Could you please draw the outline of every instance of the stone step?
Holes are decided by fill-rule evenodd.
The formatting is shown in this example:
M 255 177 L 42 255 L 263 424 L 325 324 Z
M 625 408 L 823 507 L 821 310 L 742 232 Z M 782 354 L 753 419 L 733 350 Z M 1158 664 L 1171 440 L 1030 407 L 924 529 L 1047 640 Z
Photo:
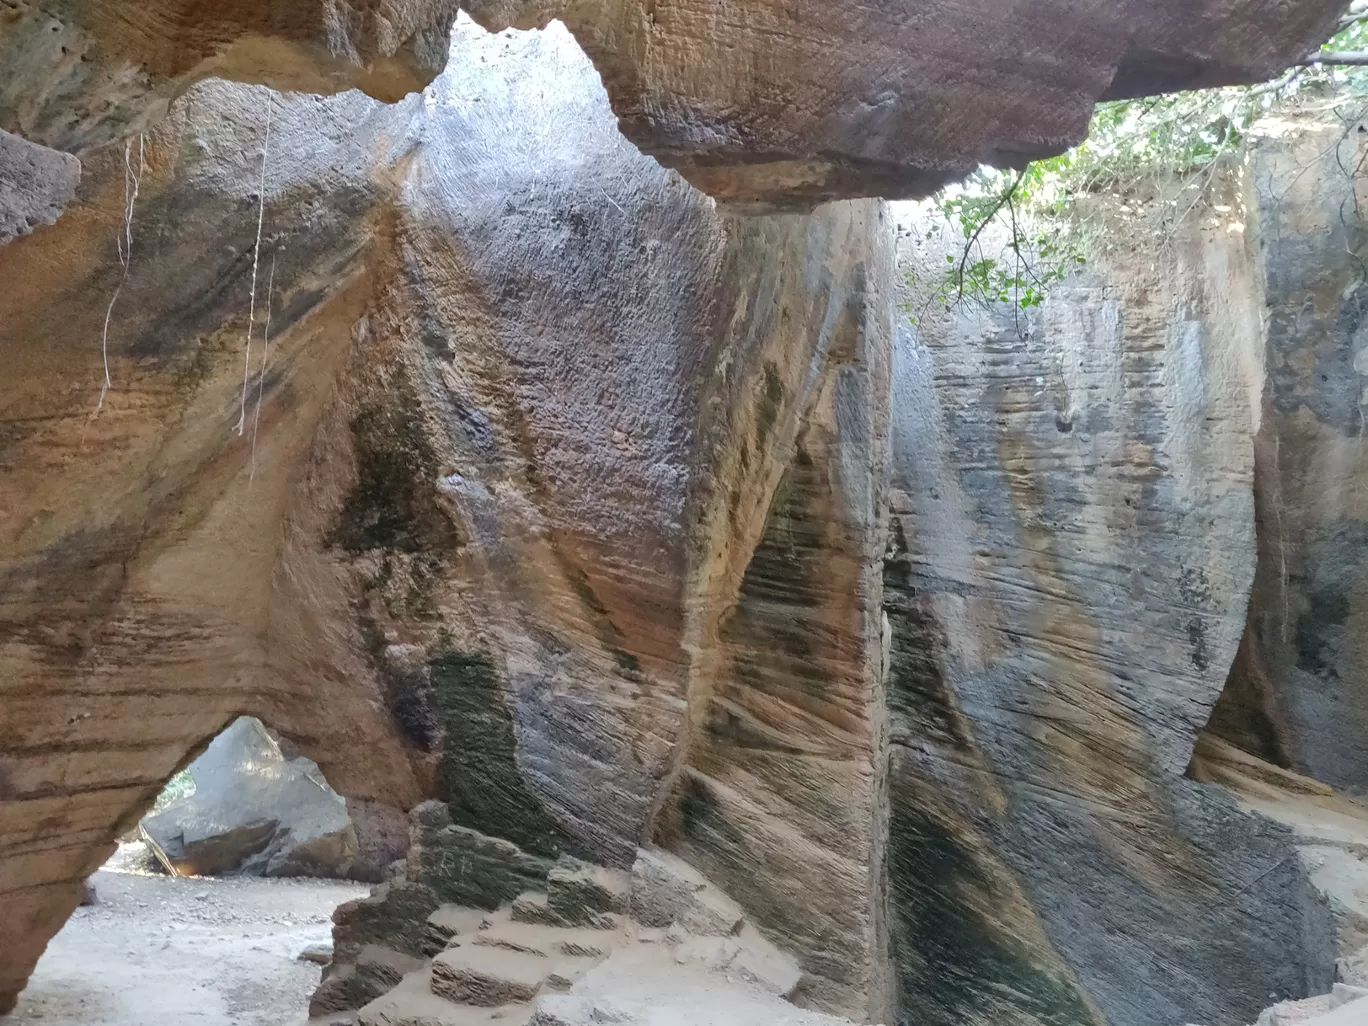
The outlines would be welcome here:
M 513 900 L 510 910 L 512 920 L 519 922 L 549 924 L 553 921 L 546 893 L 528 891 L 520 894 Z
M 356 1017 L 357 1026 L 497 1026 L 526 1026 L 536 1010 L 532 1002 L 490 1007 L 480 1007 L 453 1003 L 432 992 L 430 967 L 407 975 L 397 987 L 361 1008 Z
M 727 936 L 740 929 L 744 914 L 737 903 L 713 885 L 697 870 L 677 856 L 659 849 L 640 848 L 632 870 L 631 913 L 636 921 L 647 927 L 666 927 L 677 925 L 689 933 L 701 935 Z
M 433 993 L 454 1003 L 485 1007 L 530 1001 L 535 999 L 555 967 L 552 962 L 543 956 L 501 948 L 466 944 L 459 947 L 450 948 L 437 955 L 432 961 L 430 989 Z
M 423 964 L 419 958 L 380 945 L 368 944 L 361 947 L 354 963 L 334 965 L 313 995 L 310 1005 L 310 1014 L 316 1016 L 359 1007 L 388 991 L 399 983 L 405 975 L 420 968 Z
M 592 958 L 606 958 L 622 941 L 622 935 L 611 931 L 588 928 L 571 928 L 492 918 L 478 932 L 460 939 L 477 945 L 496 947 L 544 956 L 559 956 Z
M 551 906 L 546 893 L 528 891 L 518 895 L 513 901 L 511 907 L 511 919 L 519 922 L 571 927 L 584 927 L 599 930 L 616 930 L 622 928 L 623 916 L 610 912 L 582 910 L 572 916 L 573 921 L 564 921 Z
M 444 904 L 427 917 L 423 948 L 425 956 L 431 957 L 447 947 L 453 937 L 473 933 L 479 929 L 486 919 L 487 913 L 481 910 L 452 904 Z
M 630 912 L 631 894 L 631 880 L 626 874 L 563 855 L 548 874 L 547 883 L 548 908 L 558 923 L 568 926 L 592 926 L 604 912 L 623 915 Z

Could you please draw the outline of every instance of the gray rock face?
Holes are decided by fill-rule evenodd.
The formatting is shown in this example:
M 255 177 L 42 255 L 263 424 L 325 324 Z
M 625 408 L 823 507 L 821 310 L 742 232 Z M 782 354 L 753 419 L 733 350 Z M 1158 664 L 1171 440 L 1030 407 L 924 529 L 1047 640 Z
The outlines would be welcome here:
M 0 245 L 27 234 L 40 225 L 53 224 L 74 196 L 80 177 L 80 162 L 73 156 L 32 143 L 0 129 Z
M 1329 916 L 1297 863 L 1290 831 L 1238 810 L 1231 798 L 1182 776 L 1238 646 L 1254 564 L 1253 428 L 1260 377 L 1259 268 L 1241 233 L 1203 228 L 1195 219 L 1161 256 L 1141 242 L 1073 286 L 1056 290 L 1039 316 L 932 319 L 901 336 L 895 351 L 891 534 L 883 581 L 888 633 L 890 918 L 904 1014 L 919 1022 L 953 1024 L 979 1015 L 996 1022 L 1131 1024 L 1251 1021 L 1270 988 L 1298 995 L 1329 988 L 1334 952 Z
M 1362 167 L 1365 134 L 1334 123 L 1271 123 L 1251 147 L 1249 205 L 1262 247 L 1265 276 L 1267 385 L 1259 411 L 1255 489 L 1258 517 L 1258 570 L 1251 597 L 1248 628 L 1226 692 L 1212 719 L 1211 731 L 1272 762 L 1348 791 L 1368 794 L 1368 529 L 1368 448 L 1364 442 L 1365 376 L 1368 372 L 1368 287 L 1363 276 L 1363 179 L 1344 170 Z
M 166 868 L 177 875 L 196 876 L 235 873 L 271 876 L 349 876 L 357 853 L 357 840 L 343 799 L 329 787 L 314 763 L 303 757 L 288 759 L 258 720 L 242 716 L 221 733 L 187 769 L 197 786 L 193 794 L 175 801 L 143 820 L 140 830 Z

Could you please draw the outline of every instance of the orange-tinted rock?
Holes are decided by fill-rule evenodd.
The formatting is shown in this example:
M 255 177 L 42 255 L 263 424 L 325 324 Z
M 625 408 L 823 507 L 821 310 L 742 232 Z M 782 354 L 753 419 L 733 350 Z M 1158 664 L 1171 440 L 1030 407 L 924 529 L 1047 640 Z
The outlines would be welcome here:
M 466 9 L 486 28 L 531 27 L 562 19 L 597 65 L 626 138 L 719 199 L 752 209 L 805 208 L 826 200 L 864 196 L 920 196 L 987 163 L 1008 166 L 1060 152 L 1083 139 L 1095 101 L 1270 78 L 1320 45 L 1335 29 L 1343 1 L 1223 0 L 1040 0 L 1004 5 L 931 2 L 794 0 L 467 0 Z M 441 70 L 456 0 L 228 0 L 58 0 L 40 5 L 21 0 L 0 19 L 0 128 L 78 153 L 148 127 L 194 80 L 213 75 L 288 89 L 333 92 L 353 86 L 388 101 L 420 88 Z

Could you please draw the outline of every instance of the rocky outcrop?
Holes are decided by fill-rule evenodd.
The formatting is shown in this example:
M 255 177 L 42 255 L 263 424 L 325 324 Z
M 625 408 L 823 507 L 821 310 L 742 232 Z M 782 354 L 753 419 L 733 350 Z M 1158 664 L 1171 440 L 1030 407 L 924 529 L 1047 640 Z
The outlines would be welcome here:
M 623 132 L 634 144 L 718 199 L 752 208 L 801 208 L 847 196 L 922 196 L 986 163 L 1007 166 L 1060 152 L 1083 139 L 1096 100 L 1265 79 L 1305 56 L 1333 32 L 1344 0 L 1149 3 L 1040 0 L 989 10 L 946 0 L 918 4 L 735 0 L 708 12 L 684 0 L 467 0 L 469 13 L 489 29 L 541 26 L 562 18 L 600 71 Z M 427 84 L 443 67 L 456 0 L 292 0 L 267 4 L 115 0 L 9 0 L 0 22 L 0 127 L 45 145 L 80 153 L 149 127 L 193 82 L 208 76 L 327 93 L 353 87 L 390 101 Z M 514 115 L 536 122 L 530 107 Z
M 1368 677 L 1365 631 L 1368 626 L 1368 499 L 1365 495 L 1368 455 L 1364 442 L 1365 376 L 1368 372 L 1367 285 L 1364 272 L 1364 133 L 1352 125 L 1305 120 L 1267 122 L 1250 148 L 1248 205 L 1264 249 L 1267 384 L 1258 413 L 1256 499 L 1258 522 L 1258 569 L 1250 602 L 1248 627 L 1226 690 L 1211 720 L 1211 731 L 1274 764 L 1359 795 L 1368 793 L 1368 706 L 1362 698 Z
M 1209 216 L 1189 219 L 1167 242 L 1139 231 L 1106 262 L 1054 292 L 1042 311 L 924 319 L 895 349 L 891 534 L 883 578 L 889 657 L 890 780 L 889 911 L 903 1006 L 922 1022 L 1123 1023 L 1253 1021 L 1269 989 L 1299 996 L 1329 988 L 1335 951 L 1328 916 L 1297 862 L 1290 832 L 1239 810 L 1228 796 L 1183 778 L 1194 744 L 1217 699 L 1240 638 L 1254 566 L 1253 433 L 1262 374 L 1261 269 L 1240 224 Z
M 1 993 L 12 994 L 98 864 L 178 765 L 241 712 L 255 716 L 301 748 L 346 798 L 408 808 L 429 795 L 447 800 L 457 829 L 515 846 L 545 865 L 569 852 L 615 867 L 629 865 L 658 805 L 689 774 L 690 692 L 713 686 L 693 641 L 719 629 L 811 409 L 823 411 L 805 436 L 816 465 L 869 482 L 874 468 L 859 454 L 868 419 L 837 416 L 872 383 L 867 357 L 888 317 L 871 303 L 887 227 L 873 204 L 835 208 L 819 216 L 737 221 L 620 140 L 595 72 L 564 32 L 495 38 L 467 26 L 451 72 L 425 97 L 388 109 L 353 93 L 327 102 L 220 84 L 198 86 L 131 158 L 139 179 L 127 281 L 114 240 L 125 235 L 123 153 L 91 159 L 78 204 L 56 227 L 0 250 L 0 350 L 12 373 L 0 385 L 7 422 L 0 550 L 6 667 L 0 850 L 4 855 Z M 873 746 L 848 737 L 841 779 L 873 774 Z M 843 913 L 854 958 L 872 947 L 867 913 Z M 855 502 L 858 544 L 868 548 L 875 496 L 868 488 Z M 871 851 L 879 828 L 868 796 L 853 835 Z M 874 872 L 854 866 L 846 897 L 875 887 Z M 102 328 L 107 314 L 111 389 L 103 390 Z M 255 265 L 256 329 L 245 353 Z
M 625 136 L 704 191 L 729 202 L 754 208 L 797 207 L 850 196 L 920 197 L 986 163 L 1006 167 L 1060 152 L 1082 140 L 1096 100 L 1263 79 L 1301 58 L 1330 34 L 1344 5 L 1333 0 L 1289 6 L 1273 0 L 1228 4 L 1182 0 L 1143 4 L 1046 0 L 989 9 L 945 0 L 911 6 L 892 0 L 865 4 L 741 2 L 707 13 L 687 0 L 470 0 L 465 7 L 486 28 L 528 27 L 561 17 L 600 69 Z
M 345 802 L 323 780 L 316 765 L 305 757 L 286 758 L 279 744 L 256 719 L 242 716 L 217 736 L 186 770 L 196 784 L 193 793 L 170 803 L 142 820 L 139 830 L 159 860 L 172 874 L 187 876 L 216 875 L 235 872 L 269 876 L 350 876 L 358 851 L 357 833 L 349 819 Z
M 387 108 L 354 92 L 326 100 L 222 83 L 200 83 L 140 145 L 90 158 L 79 195 L 60 223 L 0 249 L 0 463 L 0 689 L 0 1002 L 9 1002 L 90 875 L 178 766 L 241 713 L 257 717 L 318 765 L 335 791 L 374 814 L 378 853 L 399 809 L 414 811 L 408 855 L 372 896 L 337 912 L 334 957 L 315 1010 L 357 1009 L 405 987 L 481 996 L 488 966 L 453 956 L 440 971 L 425 964 L 469 928 L 463 908 L 566 931 L 605 929 L 624 908 L 722 943 L 745 921 L 793 959 L 793 1001 L 869 1021 L 1125 1026 L 1252 1020 L 1272 986 L 1296 999 L 1326 988 L 1338 953 L 1331 911 L 1297 858 L 1305 840 L 1186 771 L 1240 644 L 1262 526 L 1264 302 L 1277 288 L 1232 195 L 1153 250 L 1139 235 L 1034 316 L 901 324 L 892 221 L 879 203 L 834 204 L 814 214 L 737 218 L 623 141 L 598 74 L 564 28 L 495 37 L 458 23 L 449 71 L 421 96 Z M 669 879 L 667 904 L 610 884 L 635 865 L 640 879 Z
M 43 145 L 80 154 L 145 130 L 167 115 L 171 101 L 201 79 L 217 77 L 293 90 L 331 94 L 354 88 L 391 103 L 426 86 L 444 67 L 456 0 L 363 0 L 359 4 L 326 0 L 293 0 L 287 3 L 210 3 L 179 0 L 46 0 L 7 0 L 0 26 L 0 127 Z
M 267 234 L 257 298 L 273 307 L 271 360 L 262 383 L 258 329 L 252 380 L 266 385 L 253 474 L 251 419 L 238 431 L 262 140 L 265 91 L 211 87 L 198 92 L 131 157 L 142 186 L 133 212 L 131 261 L 124 281 L 117 240 L 126 239 L 124 153 L 88 160 L 78 201 L 58 225 L 0 249 L 0 357 L 9 369 L 0 382 L 4 418 L 0 515 L 0 633 L 5 715 L 0 727 L 0 904 L 0 998 L 6 1003 L 79 896 L 79 886 L 150 806 L 163 781 L 241 712 L 280 728 L 313 756 L 339 793 L 407 808 L 424 794 L 399 730 L 371 691 L 365 657 L 335 626 L 346 618 L 346 589 L 300 550 L 300 535 L 326 515 L 297 487 L 371 285 L 363 259 L 373 232 L 366 213 L 394 188 L 378 170 L 374 150 L 396 114 L 353 94 L 333 102 L 331 118 L 317 118 L 315 101 L 277 102 L 272 128 L 278 152 L 291 153 L 267 174 L 267 207 L 282 220 Z M 111 388 L 103 397 L 102 327 L 108 314 Z M 332 197 L 327 206 L 311 205 L 322 187 Z
M 80 177 L 80 163 L 72 156 L 34 144 L 7 132 L 0 131 L 0 246 L 41 226 L 53 224 L 73 197 Z

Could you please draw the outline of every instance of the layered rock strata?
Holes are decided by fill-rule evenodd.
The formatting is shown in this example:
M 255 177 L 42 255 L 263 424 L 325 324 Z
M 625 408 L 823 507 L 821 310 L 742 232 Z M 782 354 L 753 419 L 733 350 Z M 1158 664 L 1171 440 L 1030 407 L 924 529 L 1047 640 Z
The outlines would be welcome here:
M 839 197 L 924 195 L 986 163 L 1009 166 L 1060 152 L 1083 139 L 1096 100 L 1267 79 L 1304 57 L 1334 32 L 1344 0 L 1122 3 L 1093 0 L 1039 0 L 1002 7 L 981 7 L 943 0 L 919 4 L 736 0 L 714 7 L 687 0 L 467 0 L 466 8 L 486 28 L 534 27 L 562 18 L 599 69 L 626 138 L 717 198 L 752 208 L 804 208 Z M 182 0 L 8 0 L 0 18 L 0 128 L 60 149 L 81 153 L 147 128 L 193 83 L 209 75 L 325 94 L 355 87 L 388 101 L 425 86 L 442 68 L 457 0 L 300 0 L 207 4 Z M 514 116 L 537 120 L 531 108 Z
M 1361 125 L 1303 119 L 1266 122 L 1251 145 L 1245 202 L 1263 247 L 1266 383 L 1257 417 L 1255 495 L 1258 521 L 1258 556 L 1247 629 L 1226 691 L 1212 718 L 1211 731 L 1274 764 L 1361 796 L 1368 795 L 1368 721 L 1365 631 L 1368 627 L 1368 451 L 1365 447 L 1365 376 L 1368 372 L 1368 281 L 1364 275 L 1365 143 Z
M 4 989 L 11 996 L 117 835 L 139 817 L 164 781 L 239 712 L 252 714 L 300 746 L 347 799 L 405 807 L 430 794 L 447 800 L 458 827 L 514 844 L 535 860 L 576 852 L 607 865 L 628 865 L 656 810 L 687 776 L 692 694 L 707 695 L 715 670 L 695 642 L 718 632 L 811 410 L 823 410 L 806 443 L 828 465 L 837 439 L 870 437 L 868 413 L 842 423 L 838 408 L 877 391 L 880 308 L 866 310 L 887 228 L 873 204 L 836 208 L 820 216 L 737 221 L 619 139 L 595 72 L 563 31 L 495 38 L 468 27 L 449 76 L 411 103 L 387 109 L 355 94 L 324 102 L 223 85 L 202 85 L 133 154 L 139 194 L 126 225 L 123 154 L 92 160 L 77 209 L 53 230 L 5 248 L 0 344 L 14 373 L 5 378 L 3 806 Z M 875 936 L 867 911 L 840 922 L 856 995 Z M 851 517 L 863 531 L 874 521 L 873 467 L 856 444 L 840 472 L 866 482 Z M 832 780 L 873 779 L 874 746 L 854 736 Z M 872 852 L 879 828 L 868 786 L 849 835 Z M 867 908 L 875 875 L 855 864 L 843 899 Z M 860 650 L 841 655 L 853 680 L 875 701 Z
M 1211 2 L 1097 3 L 1057 0 L 988 7 L 946 1 L 926 3 L 734 2 L 716 9 L 687 0 L 469 0 L 465 7 L 486 28 L 529 27 L 562 18 L 600 70 L 625 136 L 711 196 L 752 208 L 799 207 L 850 196 L 920 197 L 986 163 L 1006 167 L 1060 152 L 1084 139 L 1095 101 L 1262 79 L 1304 56 L 1332 32 L 1344 5 L 1334 0 L 1290 6 L 1273 0 L 1228 4 Z
M 1334 934 L 1321 898 L 1308 883 L 1287 830 L 1240 811 L 1230 797 L 1183 777 L 1196 740 L 1219 696 L 1239 641 L 1254 567 L 1253 436 L 1262 371 L 1261 266 L 1242 225 L 1207 208 L 1161 240 L 1138 224 L 1109 226 L 1138 240 L 1053 293 L 1043 310 L 923 318 L 895 349 L 891 531 L 883 584 L 889 631 L 890 804 L 889 911 L 905 1010 L 928 1022 L 1124 1023 L 1253 1021 L 1270 987 L 1297 996 L 1329 988 Z
M 644 842 L 684 859 L 731 897 L 690 907 L 690 923 L 749 921 L 795 960 L 794 1001 L 867 1021 L 1141 1025 L 1252 1020 L 1271 986 L 1298 998 L 1326 988 L 1337 956 L 1333 917 L 1297 858 L 1298 837 L 1185 773 L 1236 656 L 1259 545 L 1266 297 L 1279 295 L 1259 235 L 1268 214 L 1232 193 L 1152 250 L 1140 234 L 1038 315 L 904 324 L 888 211 L 875 203 L 836 204 L 813 214 L 737 219 L 622 140 L 598 75 L 565 29 L 495 36 L 458 24 L 449 71 L 421 96 L 388 108 L 355 93 L 324 100 L 219 83 L 199 85 L 139 147 L 95 157 L 63 221 L 0 249 L 0 411 L 0 689 L 0 999 L 9 1002 L 93 871 L 170 776 L 240 713 L 257 716 L 314 759 L 337 792 L 386 821 L 417 806 L 417 832 L 401 873 L 337 919 L 336 961 L 318 1008 L 352 1008 L 381 999 L 465 927 L 452 904 L 587 930 L 622 908 L 556 907 L 636 863 Z M 456 965 L 446 982 L 468 988 L 472 966 Z

